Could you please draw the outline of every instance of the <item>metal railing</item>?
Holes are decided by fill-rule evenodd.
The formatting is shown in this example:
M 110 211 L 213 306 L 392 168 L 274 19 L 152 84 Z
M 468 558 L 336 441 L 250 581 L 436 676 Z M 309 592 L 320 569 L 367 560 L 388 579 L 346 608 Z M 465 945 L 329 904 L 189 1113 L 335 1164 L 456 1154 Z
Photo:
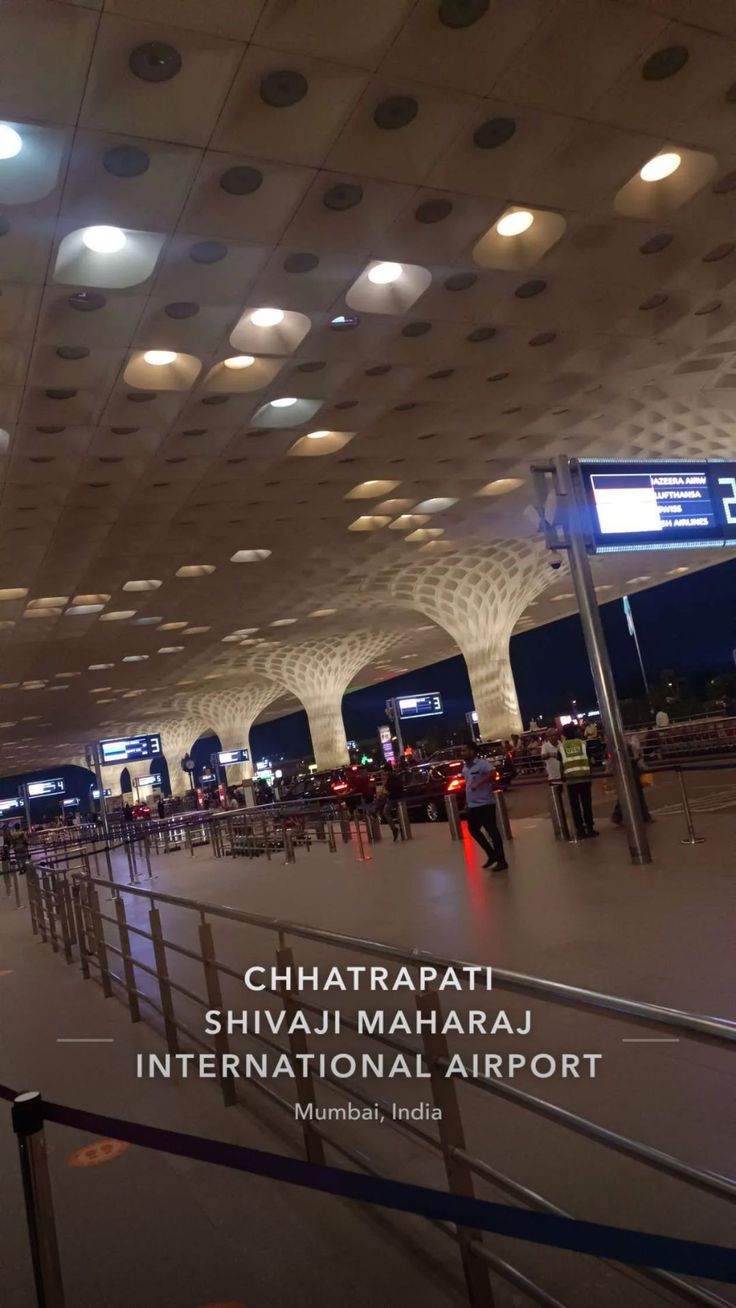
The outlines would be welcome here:
M 80 875 L 36 867 L 28 876 L 32 927 L 71 963 L 76 953 L 84 978 L 97 977 L 107 998 L 121 992 L 134 1023 L 149 1009 L 162 1024 L 169 1056 L 180 1055 L 182 1042 L 216 1056 L 221 1095 L 226 1107 L 238 1102 L 237 1083 L 223 1071 L 222 1057 L 231 1053 L 234 1038 L 221 1029 L 209 1044 L 191 1025 L 188 1011 L 224 1010 L 223 985 L 243 981 L 243 973 L 223 958 L 216 947 L 213 926 L 225 922 L 255 929 L 274 944 L 273 960 L 281 970 L 294 966 L 294 941 L 310 942 L 341 954 L 365 955 L 408 967 L 462 968 L 470 965 L 428 953 L 381 943 L 94 877 L 82 866 Z M 736 1182 L 609 1129 L 516 1086 L 478 1074 L 458 1083 L 446 1074 L 451 1054 L 446 1035 L 442 1035 L 443 1000 L 440 992 L 430 990 L 416 996 L 421 1015 L 438 1017 L 431 1032 L 424 1026 L 418 1046 L 389 1035 L 371 1033 L 369 1038 L 391 1051 L 424 1062 L 434 1105 L 443 1113 L 437 1135 L 409 1120 L 395 1120 L 386 1101 L 311 1065 L 294 1082 L 296 1101 L 304 1109 L 317 1103 L 322 1090 L 383 1110 L 388 1125 L 432 1153 L 443 1165 L 450 1194 L 474 1197 L 476 1177 L 541 1213 L 565 1214 L 553 1201 L 527 1188 L 469 1149 L 466 1142 L 467 1094 L 471 1091 L 503 1101 L 720 1200 L 736 1200 Z M 736 1044 L 736 1023 L 603 994 L 494 968 L 493 987 L 551 1003 L 730 1049 Z M 489 1308 L 495 1300 L 487 1276 L 489 1269 L 545 1308 L 565 1308 L 557 1298 L 488 1248 L 480 1232 L 443 1223 L 439 1228 L 458 1242 L 469 1300 L 473 1308 Z M 302 1122 L 304 1151 L 309 1162 L 324 1164 L 326 1145 L 357 1167 L 378 1174 L 363 1152 L 331 1134 L 312 1118 Z M 658 1268 L 637 1269 L 634 1274 L 691 1304 L 724 1308 L 725 1301 L 705 1287 Z M 308 1051 L 307 1036 L 288 1027 L 287 1045 L 260 1033 L 247 1036 L 263 1049 L 293 1058 Z M 164 934 L 161 909 L 183 910 L 195 931 L 194 948 Z M 319 1014 L 323 1010 L 283 985 L 263 990 L 290 1014 Z M 247 1084 L 294 1119 L 294 1103 L 264 1082 L 250 1079 Z M 360 1027 L 349 1014 L 342 1014 L 343 1030 L 360 1035 Z M 192 967 L 200 972 L 202 990 L 193 990 Z M 110 908 L 100 900 L 109 893 Z M 147 921 L 138 914 L 147 908 Z

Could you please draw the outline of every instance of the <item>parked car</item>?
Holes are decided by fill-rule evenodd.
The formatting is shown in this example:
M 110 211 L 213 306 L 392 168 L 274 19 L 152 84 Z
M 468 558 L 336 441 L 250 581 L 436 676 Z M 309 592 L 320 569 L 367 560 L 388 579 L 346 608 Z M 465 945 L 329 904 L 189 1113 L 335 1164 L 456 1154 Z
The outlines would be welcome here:
M 284 802 L 291 802 L 320 800 L 326 803 L 344 803 L 350 808 L 356 807 L 362 800 L 370 801 L 375 797 L 376 778 L 364 768 L 356 765 L 310 773 L 307 777 L 298 778 L 283 791 Z
M 517 769 L 513 759 L 503 751 L 502 742 L 478 743 L 477 748 L 479 756 L 486 758 L 493 763 L 499 774 L 500 789 L 507 790 L 517 775 Z M 438 751 L 430 757 L 429 764 L 435 764 L 451 761 L 458 761 L 459 746 L 451 746 Z
M 151 810 L 148 804 L 144 803 L 137 803 L 132 806 L 131 815 L 133 820 L 149 819 L 151 816 Z

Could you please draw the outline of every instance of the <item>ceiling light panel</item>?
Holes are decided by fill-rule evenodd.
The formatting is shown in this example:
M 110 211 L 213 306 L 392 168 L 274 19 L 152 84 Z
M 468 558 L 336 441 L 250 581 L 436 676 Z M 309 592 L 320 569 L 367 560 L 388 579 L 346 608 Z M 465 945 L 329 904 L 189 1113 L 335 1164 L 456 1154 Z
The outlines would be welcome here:
M 244 354 L 285 356 L 293 354 L 310 331 L 311 319 L 301 312 L 268 306 L 257 306 L 245 310 L 230 334 L 230 343 L 237 353 Z
M 365 313 L 397 315 L 405 313 L 427 290 L 431 284 L 432 276 L 429 270 L 419 265 L 388 260 L 372 260 L 346 292 L 345 299 L 349 308 Z
M 59 246 L 53 272 L 53 282 L 65 285 L 114 289 L 123 289 L 138 285 L 148 280 L 154 270 L 165 239 L 164 234 L 102 226 L 76 229 L 64 236 Z

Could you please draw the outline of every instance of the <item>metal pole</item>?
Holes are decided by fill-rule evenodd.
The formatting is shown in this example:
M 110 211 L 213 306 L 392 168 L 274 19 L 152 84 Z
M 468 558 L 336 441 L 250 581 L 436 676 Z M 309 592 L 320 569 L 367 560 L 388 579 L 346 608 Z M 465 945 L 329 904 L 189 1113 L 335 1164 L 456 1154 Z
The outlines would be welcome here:
M 570 841 L 570 831 L 564 804 L 562 783 L 552 783 L 549 787 L 550 810 L 555 838 L 559 840 Z
M 585 505 L 580 492 L 576 461 L 562 456 L 555 461 L 567 511 L 566 518 L 569 567 L 576 594 L 580 618 L 598 702 L 612 755 L 615 779 L 632 863 L 641 866 L 652 861 L 636 785 L 631 767 L 612 669 L 603 631 L 586 544 L 585 529 Z
M 505 795 L 502 790 L 496 790 L 495 795 L 496 805 L 501 833 L 505 840 L 509 840 L 513 839 L 513 832 L 511 826 L 507 803 Z
M 106 842 L 109 843 L 109 825 L 101 766 L 99 747 L 99 743 L 95 742 L 92 746 L 93 759 L 99 797 L 99 813 Z
M 644 686 L 646 699 L 650 712 L 653 712 L 653 704 L 649 685 L 643 660 L 636 627 L 630 600 L 628 596 L 623 596 L 624 600 L 628 602 L 628 609 L 627 616 L 629 620 L 629 628 L 635 647 Z
M 406 801 L 402 799 L 397 802 L 397 814 L 401 837 L 403 841 L 412 840 L 412 831 Z
M 448 821 L 448 827 L 452 841 L 457 841 L 461 839 L 461 835 L 458 806 L 455 794 L 447 794 L 445 797 L 445 805 Z
M 675 770 L 677 771 L 688 834 L 687 837 L 681 839 L 681 843 L 691 845 L 705 843 L 705 838 L 701 836 L 696 836 L 689 800 L 685 785 L 682 767 L 678 766 Z
M 38 1308 L 64 1308 L 65 1303 L 43 1124 L 43 1104 L 39 1092 L 26 1092 L 15 1098 L 12 1108 L 12 1125 L 18 1140 L 20 1165 Z

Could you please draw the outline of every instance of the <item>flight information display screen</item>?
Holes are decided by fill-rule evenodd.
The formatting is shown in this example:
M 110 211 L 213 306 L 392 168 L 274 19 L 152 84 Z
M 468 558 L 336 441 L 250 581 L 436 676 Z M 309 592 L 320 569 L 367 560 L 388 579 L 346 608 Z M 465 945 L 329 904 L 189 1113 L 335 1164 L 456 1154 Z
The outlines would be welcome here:
M 247 762 L 249 761 L 249 751 L 245 747 L 227 751 L 222 751 L 217 754 L 218 763 L 223 766 L 227 766 Z
M 581 461 L 580 467 L 596 553 L 638 549 L 736 545 L 736 462 L 699 461 L 653 462 Z
M 399 717 L 403 719 L 439 715 L 443 713 L 442 699 L 440 693 L 430 693 L 421 695 L 398 697 L 396 703 Z
M 60 795 L 65 793 L 65 784 L 63 778 L 56 778 L 34 782 L 27 783 L 27 793 L 29 798 L 48 797 L 46 796 Z
M 129 762 L 153 758 L 161 754 L 161 740 L 158 734 L 136 736 L 128 738 L 118 738 L 99 741 L 100 761 L 102 765 L 119 764 L 123 765 Z

